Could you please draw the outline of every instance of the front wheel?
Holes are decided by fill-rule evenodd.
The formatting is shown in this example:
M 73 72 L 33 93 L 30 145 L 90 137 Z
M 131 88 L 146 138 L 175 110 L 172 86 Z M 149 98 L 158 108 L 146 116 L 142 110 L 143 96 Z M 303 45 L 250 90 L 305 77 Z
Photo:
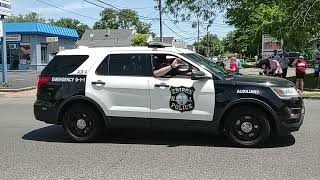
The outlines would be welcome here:
M 95 110 L 88 106 L 79 104 L 75 104 L 68 108 L 64 115 L 63 120 L 64 129 L 71 138 L 77 142 L 88 142 L 93 140 L 99 136 L 104 126 L 103 121 Z
M 229 115 L 226 120 L 225 127 L 227 136 L 234 142 L 242 146 L 251 147 L 260 145 L 268 139 L 270 135 L 270 124 L 267 118 L 268 117 L 266 113 L 260 109 L 252 106 L 245 106 L 233 109 Z

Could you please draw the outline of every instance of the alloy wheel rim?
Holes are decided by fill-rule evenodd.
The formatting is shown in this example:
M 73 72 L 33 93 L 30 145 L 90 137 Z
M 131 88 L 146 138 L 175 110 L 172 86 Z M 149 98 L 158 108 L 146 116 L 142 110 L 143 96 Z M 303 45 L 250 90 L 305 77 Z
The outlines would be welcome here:
M 245 141 L 250 141 L 254 140 L 258 137 L 261 132 L 261 124 L 257 118 L 253 116 L 249 115 L 242 115 L 234 121 L 233 126 L 233 133 L 237 139 Z
M 73 135 L 77 137 L 85 137 L 89 135 L 92 131 L 93 127 L 93 122 L 89 119 L 85 113 L 75 113 L 74 115 L 73 113 L 69 119 L 68 124 L 68 128 Z

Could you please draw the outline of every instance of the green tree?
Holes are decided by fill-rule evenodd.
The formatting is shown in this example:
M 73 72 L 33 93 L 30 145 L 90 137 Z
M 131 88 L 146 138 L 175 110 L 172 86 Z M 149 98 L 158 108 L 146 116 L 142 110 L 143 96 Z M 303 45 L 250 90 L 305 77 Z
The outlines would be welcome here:
M 137 35 L 131 40 L 134 46 L 145 46 L 146 44 L 146 35 L 144 34 L 139 34 Z
M 54 20 L 49 20 L 50 24 L 63 27 L 69 28 L 76 29 L 80 37 L 81 37 L 83 33 L 84 33 L 86 29 L 90 29 L 88 25 L 84 24 L 79 21 L 75 19 L 69 18 L 62 18 L 56 21 Z
M 7 17 L 7 22 L 38 22 L 45 23 L 46 21 L 46 19 L 42 17 L 38 14 L 34 12 L 32 12 L 25 15 L 23 15 L 19 14 L 18 16 L 11 16 Z
M 209 33 L 202 38 L 199 43 L 195 43 L 196 48 L 197 46 L 197 51 L 198 53 L 203 55 L 213 57 L 211 56 L 216 56 L 220 55 L 224 53 L 224 48 L 221 41 L 217 36 L 218 35 L 214 35 L 210 33 Z
M 151 30 L 151 25 L 153 24 L 141 22 L 139 21 L 135 26 L 135 28 L 137 32 L 137 33 L 141 34 L 145 34 L 152 33 Z
M 137 12 L 133 10 L 129 9 L 116 10 L 108 8 L 106 9 L 105 9 L 100 13 L 101 19 L 95 23 L 93 28 L 96 29 L 130 29 L 130 28 L 134 29 L 138 32 L 136 33 L 144 34 L 151 33 L 151 24 L 145 23 L 141 21 L 140 20 Z
M 118 19 L 119 27 L 122 29 L 127 29 L 135 27 L 138 23 L 139 21 L 139 17 L 136 11 L 129 9 L 123 9 L 118 12 Z
M 118 20 L 118 12 L 115 10 L 110 8 L 106 8 L 101 12 L 100 13 L 101 18 L 100 21 L 95 22 L 94 26 L 92 27 L 95 29 L 108 29 L 106 28 L 113 29 L 118 29 L 120 26 Z
M 226 52 L 233 53 L 239 53 L 245 50 L 245 54 L 248 55 L 254 56 L 258 54 L 260 50 L 261 44 L 261 36 L 259 36 L 251 35 L 250 29 L 236 29 L 236 30 L 229 33 L 228 33 L 227 37 L 222 40 L 222 43 L 224 47 Z
M 213 1 L 193 0 L 166 0 L 166 8 L 173 14 L 183 20 L 187 19 L 191 15 L 195 15 L 205 21 L 211 23 L 217 13 L 221 10 L 225 10 L 228 23 L 235 26 L 240 32 L 249 32 L 248 38 L 254 41 L 259 38 L 261 42 L 261 33 L 267 33 L 276 38 L 284 40 L 284 46 L 289 49 L 301 51 L 307 49 L 311 46 L 310 41 L 316 39 L 320 38 L 320 11 L 320 0 L 238 0 L 217 0 Z

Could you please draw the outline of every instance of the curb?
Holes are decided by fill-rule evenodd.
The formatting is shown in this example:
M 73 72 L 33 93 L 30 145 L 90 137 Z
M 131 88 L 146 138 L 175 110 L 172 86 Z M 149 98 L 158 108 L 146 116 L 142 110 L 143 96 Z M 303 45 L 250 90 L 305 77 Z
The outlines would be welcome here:
M 19 92 L 32 90 L 37 88 L 35 86 L 31 86 L 31 87 L 20 88 L 16 89 L 1 89 L 0 87 L 0 92 Z
M 312 96 L 308 97 L 301 97 L 304 99 L 309 99 L 316 100 L 320 100 L 320 97 L 318 96 Z
M 307 91 L 314 92 L 320 92 L 320 89 L 311 89 L 306 88 L 303 90 Z

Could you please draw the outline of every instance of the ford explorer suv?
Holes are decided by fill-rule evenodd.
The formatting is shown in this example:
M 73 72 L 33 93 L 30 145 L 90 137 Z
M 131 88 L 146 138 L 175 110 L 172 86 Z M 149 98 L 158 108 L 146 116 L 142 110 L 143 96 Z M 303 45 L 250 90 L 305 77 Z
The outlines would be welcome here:
M 241 76 L 230 74 L 223 68 L 207 58 L 189 50 L 163 46 L 159 44 L 154 44 L 147 47 L 133 47 L 93 48 L 81 47 L 76 49 L 59 52 L 44 69 L 39 76 L 37 88 L 37 99 L 34 105 L 34 114 L 36 119 L 51 124 L 62 125 L 69 136 L 76 142 L 84 142 L 93 141 L 102 133 L 114 128 L 140 128 L 200 131 L 217 134 L 224 134 L 236 144 L 246 147 L 262 145 L 270 136 L 288 136 L 291 132 L 298 131 L 303 122 L 305 111 L 303 101 L 293 83 L 284 79 L 258 76 Z M 180 58 L 179 66 L 164 76 L 158 77 L 154 76 L 155 65 L 159 61 L 173 58 Z

